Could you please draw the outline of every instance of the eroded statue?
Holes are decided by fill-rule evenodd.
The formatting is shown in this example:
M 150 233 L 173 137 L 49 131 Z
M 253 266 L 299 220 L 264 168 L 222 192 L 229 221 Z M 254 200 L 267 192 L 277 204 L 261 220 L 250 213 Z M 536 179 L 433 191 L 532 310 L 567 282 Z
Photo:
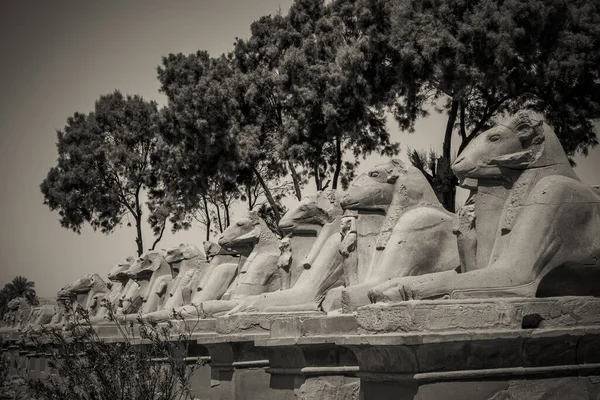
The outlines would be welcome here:
M 279 223 L 279 228 L 293 237 L 294 233 L 306 229 L 306 225 L 318 225 L 322 227 L 308 254 L 301 262 L 305 269 L 294 285 L 289 289 L 248 297 L 242 301 L 231 313 L 253 311 L 286 311 L 317 310 L 320 306 L 326 293 L 332 288 L 343 284 L 343 258 L 339 252 L 339 247 L 341 239 L 339 231 L 342 212 L 340 205 L 339 192 L 332 190 L 326 190 L 306 197 L 295 207 L 289 210 Z
M 162 308 L 171 309 L 191 302 L 193 293 L 197 290 L 202 280 L 208 272 L 210 264 L 207 260 L 205 253 L 192 244 L 185 244 L 184 243 L 166 250 L 164 254 L 166 262 L 170 264 L 177 277 L 169 284 L 169 297 Z
M 44 304 L 32 308 L 30 315 L 24 328 L 32 328 L 50 323 L 54 315 L 57 310 L 57 304 Z
M 351 185 L 342 201 L 342 207 L 346 210 L 362 210 L 387 206 L 386 216 L 379 232 L 366 276 L 361 283 L 346 288 L 343 293 L 344 310 L 350 311 L 369 303 L 368 292 L 373 289 L 375 293 L 385 291 L 390 283 L 400 277 L 421 275 L 456 269 L 460 263 L 453 227 L 454 215 L 444 209 L 424 175 L 414 167 L 404 165 L 400 160 L 392 160 L 387 163 L 379 165 L 358 177 Z M 347 245 L 340 251 L 348 253 Z
M 233 249 L 251 246 L 252 251 L 245 262 L 241 265 L 235 279 L 219 301 L 206 301 L 201 303 L 200 307 L 204 316 L 214 316 L 231 310 L 247 297 L 275 291 L 281 288 L 281 276 L 278 271 L 279 247 L 279 241 L 276 235 L 271 231 L 263 220 L 253 211 L 249 211 L 246 215 L 227 228 L 219 237 L 218 244 L 224 249 Z
M 97 313 L 99 313 L 102 307 L 101 306 L 102 301 L 109 292 L 109 288 L 102 278 L 97 274 L 88 274 L 79 278 L 69 286 L 69 291 L 75 299 L 75 307 L 80 306 L 87 312 L 90 318 L 95 317 Z
M 3 329 L 20 329 L 24 326 L 31 311 L 31 307 L 23 297 L 18 297 L 13 299 L 7 303 L 7 311 L 3 318 Z
M 600 197 L 597 192 L 577 178 L 559 141 L 551 127 L 528 112 L 519 112 L 505 124 L 500 124 L 482 133 L 471 142 L 454 162 L 452 168 L 462 185 L 474 191 L 473 204 L 476 239 L 462 249 L 471 261 L 462 263 L 463 272 L 434 274 L 399 282 L 395 289 L 397 299 L 469 298 L 513 296 L 538 297 L 569 295 L 598 295 L 598 257 L 600 253 Z
M 219 300 L 223 295 L 231 284 L 236 276 L 241 258 L 235 256 L 239 253 L 233 249 L 229 251 L 220 247 L 217 243 L 207 241 L 204 245 L 207 258 L 209 258 L 207 269 L 200 276 L 197 285 L 191 281 L 190 286 L 191 302 L 183 299 L 183 303 L 177 306 L 165 305 L 162 309 L 142 316 L 143 320 L 151 322 L 162 322 L 179 316 L 185 318 L 192 316 L 197 316 L 200 305 L 203 301 L 214 300 Z
M 108 275 L 110 283 L 106 284 L 109 288 L 109 292 L 104 297 L 99 310 L 94 317 L 90 318 L 90 323 L 97 323 L 108 319 L 109 313 L 109 307 L 115 314 L 121 305 L 122 300 L 130 286 L 134 284 L 127 273 L 135 260 L 135 258 L 130 256 L 124 262 L 116 264 L 111 270 Z
M 123 300 L 123 316 L 118 312 L 117 319 L 122 320 L 135 321 L 139 315 L 143 315 L 158 310 L 165 303 L 168 296 L 168 285 L 173 279 L 173 272 L 171 267 L 166 261 L 161 252 L 155 251 L 151 251 L 141 255 L 129 268 L 128 275 L 135 283 L 128 292 Z
M 54 314 L 50 320 L 49 325 L 56 327 L 58 327 L 66 323 L 72 313 L 72 296 L 69 290 L 69 285 L 68 285 L 61 288 L 57 293 L 56 300 L 56 304 L 54 308 Z

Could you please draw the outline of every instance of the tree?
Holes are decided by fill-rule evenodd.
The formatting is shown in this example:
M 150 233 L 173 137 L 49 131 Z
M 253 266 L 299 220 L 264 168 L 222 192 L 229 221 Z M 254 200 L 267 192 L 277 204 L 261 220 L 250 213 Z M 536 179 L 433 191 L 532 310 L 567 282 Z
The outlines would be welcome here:
M 62 226 L 79 233 L 85 222 L 107 234 L 132 217 L 136 228 L 136 243 L 138 256 L 144 252 L 142 229 L 143 206 L 141 196 L 150 183 L 155 182 L 152 176 L 155 172 L 150 165 L 151 156 L 156 149 L 158 137 L 158 113 L 156 103 L 143 100 L 140 96 L 123 96 L 118 90 L 110 94 L 102 96 L 96 101 L 94 111 L 86 115 L 78 112 L 68 119 L 64 131 L 58 131 L 58 163 L 49 172 L 41 187 L 45 203 L 52 210 L 58 210 Z M 163 224 L 168 213 L 163 213 Z
M 285 174 L 285 164 L 274 152 L 275 141 L 263 123 L 258 108 L 251 108 L 256 104 L 255 95 L 261 89 L 235 68 L 230 55 L 212 59 L 205 51 L 189 55 L 173 54 L 163 58 L 163 65 L 157 69 L 162 92 L 167 95 L 169 102 L 162 115 L 161 131 L 166 143 L 177 149 L 163 154 L 162 162 L 170 165 L 169 178 L 161 179 L 170 194 L 175 194 L 178 203 L 182 205 L 181 219 L 186 215 L 193 215 L 197 210 L 208 210 L 203 203 L 212 203 L 215 212 L 224 211 L 224 222 L 228 222 L 229 208 L 232 198 L 255 181 L 261 186 L 261 192 L 270 204 L 276 222 L 281 218 L 275 195 L 271 190 L 271 183 L 276 181 Z M 209 214 L 204 211 L 200 214 L 205 222 Z M 217 213 L 217 223 L 221 220 Z
M 569 157 L 578 152 L 587 155 L 587 149 L 598 144 L 591 121 L 600 117 L 600 90 L 599 70 L 600 54 L 599 5 L 582 0 L 571 2 L 560 0 L 543 1 L 510 0 L 498 1 L 476 0 L 466 2 L 462 0 L 406 0 L 400 1 L 378 0 L 341 1 L 353 7 L 359 26 L 370 44 L 364 50 L 372 66 L 366 76 L 380 101 L 387 101 L 402 129 L 412 131 L 416 119 L 427 115 L 428 108 L 438 104 L 449 116 L 443 136 L 442 154 L 436 161 L 436 173 L 432 178 L 439 197 L 446 208 L 453 211 L 456 179 L 450 170 L 452 139 L 460 138 L 459 154 L 477 134 L 493 125 L 497 116 L 523 108 L 530 108 L 543 113 L 556 132 Z
M 161 111 L 160 130 L 163 141 L 151 162 L 160 169 L 156 187 L 151 192 L 152 199 L 167 199 L 173 208 L 170 220 L 173 230 L 188 229 L 195 221 L 205 226 L 207 241 L 213 232 L 222 232 L 230 220 L 229 208 L 238 195 L 238 180 L 249 173 L 241 167 L 232 131 L 233 121 L 231 113 L 236 107 L 230 104 L 233 100 L 230 96 L 227 79 L 231 74 L 230 61 L 226 57 L 212 58 L 205 52 L 199 51 L 191 55 L 173 54 L 163 58 L 162 66 L 158 67 L 158 78 L 161 84 L 161 90 L 168 98 L 168 105 Z
M 298 198 L 303 175 L 313 176 L 318 191 L 327 187 L 338 188 L 338 184 L 347 185 L 353 177 L 358 158 L 374 151 L 387 155 L 397 154 L 397 145 L 390 144 L 381 106 L 371 101 L 369 87 L 360 74 L 365 65 L 360 53 L 353 51 L 348 44 L 356 40 L 355 33 L 345 26 L 344 17 L 337 8 L 326 6 L 323 0 L 296 0 L 287 16 L 279 14 L 262 17 L 251 25 L 251 37 L 247 40 L 237 39 L 234 53 L 237 66 L 256 89 L 249 91 L 253 96 L 247 107 L 258 114 L 262 134 L 276 139 L 276 143 L 270 151 L 278 154 L 287 161 Z M 344 162 L 343 156 L 349 150 L 354 156 L 354 162 Z M 296 166 L 301 166 L 304 173 L 296 173 Z

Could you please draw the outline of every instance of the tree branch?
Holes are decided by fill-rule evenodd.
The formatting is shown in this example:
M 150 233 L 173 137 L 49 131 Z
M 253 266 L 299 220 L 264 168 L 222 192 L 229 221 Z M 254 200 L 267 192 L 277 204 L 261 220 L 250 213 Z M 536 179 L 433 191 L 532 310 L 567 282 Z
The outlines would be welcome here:
M 159 243 L 163 236 L 166 226 L 166 221 L 167 217 L 165 217 L 161 230 L 158 236 L 155 241 L 154 241 L 152 246 L 150 250 L 149 248 L 150 251 L 154 251 L 157 244 Z
M 461 100 L 460 103 L 460 134 L 463 141 L 467 140 L 466 130 L 465 123 L 465 105 L 463 100 Z

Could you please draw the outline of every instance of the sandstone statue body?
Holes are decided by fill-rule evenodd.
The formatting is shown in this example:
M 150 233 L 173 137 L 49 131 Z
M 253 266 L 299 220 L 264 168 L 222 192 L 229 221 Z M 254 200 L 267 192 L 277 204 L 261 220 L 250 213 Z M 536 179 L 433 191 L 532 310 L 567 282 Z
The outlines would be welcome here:
M 69 290 L 69 285 L 63 287 L 57 292 L 55 310 L 54 314 L 50 320 L 49 325 L 56 327 L 61 326 L 68 320 L 70 314 L 72 314 L 71 303 L 71 294 Z
M 100 312 L 102 299 L 109 293 L 109 288 L 102 278 L 97 274 L 89 274 L 81 277 L 74 282 L 69 287 L 69 291 L 75 299 L 75 307 L 80 306 L 89 314 L 89 317 L 95 317 L 98 312 Z
M 50 323 L 54 315 L 57 310 L 57 304 L 44 304 L 32 308 L 25 328 L 32 328 Z
M 329 289 L 342 285 L 343 275 L 342 257 L 339 252 L 340 238 L 340 223 L 342 212 L 339 201 L 340 194 L 334 190 L 327 190 L 304 198 L 297 206 L 286 213 L 279 223 L 279 228 L 293 236 L 295 232 L 305 229 L 307 225 L 321 225 L 321 229 L 309 252 L 302 262 L 305 269 L 292 288 L 250 297 L 244 300 L 231 312 L 256 311 L 282 311 L 317 310 Z
M 169 309 L 190 303 L 193 294 L 199 286 L 202 280 L 209 270 L 209 263 L 203 251 L 191 244 L 182 244 L 179 245 L 165 251 L 164 255 L 165 259 L 170 265 L 176 275 L 175 279 L 169 284 L 167 301 L 162 308 Z
M 443 271 L 453 270 L 459 266 L 459 256 L 453 229 L 454 215 L 446 211 L 439 202 L 433 190 L 421 172 L 412 166 L 406 166 L 398 160 L 393 160 L 387 163 L 379 165 L 358 177 L 348 190 L 342 201 L 342 208 L 349 210 L 362 210 L 387 206 L 386 217 L 381 227 L 366 278 L 360 283 L 344 290 L 343 298 L 344 308 L 350 310 L 369 303 L 368 292 L 381 284 L 387 285 L 394 278 L 427 274 Z
M 23 328 L 28 319 L 32 309 L 31 307 L 23 297 L 17 297 L 8 302 L 7 307 L 7 311 L 3 318 L 3 330 L 19 329 Z
M 124 316 L 118 315 L 118 319 L 134 320 L 138 318 L 138 314 L 142 315 L 158 310 L 164 303 L 168 295 L 168 285 L 173 279 L 173 274 L 171 266 L 166 262 L 161 252 L 156 251 L 152 251 L 143 254 L 132 264 L 128 272 L 129 276 L 138 286 L 133 285 L 129 290 L 123 302 L 123 306 L 127 311 Z
M 204 247 L 208 258 L 210 258 L 207 269 L 200 275 L 197 286 L 194 282 L 190 283 L 190 291 L 191 299 L 178 306 L 172 306 L 167 304 L 160 310 L 143 315 L 142 319 L 146 321 L 157 322 L 162 322 L 179 316 L 184 317 L 197 316 L 200 305 L 203 301 L 214 300 L 219 300 L 224 294 L 235 278 L 241 258 L 234 256 L 238 254 L 236 251 L 229 251 L 222 248 L 217 244 L 212 242 L 207 242 Z
M 463 249 L 471 261 L 462 264 L 467 270 L 460 274 L 446 273 L 399 281 L 386 297 L 403 300 L 408 299 L 524 296 L 533 297 L 572 295 L 600 295 L 596 284 L 598 269 L 597 258 L 600 253 L 600 195 L 577 178 L 559 141 L 551 128 L 540 120 L 535 120 L 528 112 L 520 112 L 504 125 L 499 125 L 481 134 L 471 142 L 453 164 L 452 168 L 462 184 L 486 193 L 495 188 L 504 194 L 495 198 L 503 199 L 502 207 L 494 212 L 495 218 L 479 219 L 478 209 L 488 207 L 486 202 L 476 196 L 474 204 L 476 241 Z
M 220 246 L 226 249 L 242 248 L 253 245 L 252 251 L 245 262 L 241 265 L 235 278 L 221 300 L 205 301 L 200 304 L 201 311 L 204 316 L 210 316 L 226 312 L 232 309 L 244 299 L 250 296 L 271 292 L 281 288 L 281 279 L 277 265 L 279 257 L 279 242 L 277 236 L 271 231 L 263 220 L 254 212 L 250 211 L 247 215 L 228 227 L 221 235 L 218 242 Z
M 135 259 L 134 257 L 128 257 L 124 262 L 116 264 L 111 270 L 108 275 L 109 283 L 107 284 L 109 291 L 101 302 L 99 311 L 94 316 L 90 318 L 90 322 L 94 324 L 108 320 L 109 314 L 109 307 L 115 314 L 121 305 L 122 300 L 125 295 L 130 279 L 128 272 Z

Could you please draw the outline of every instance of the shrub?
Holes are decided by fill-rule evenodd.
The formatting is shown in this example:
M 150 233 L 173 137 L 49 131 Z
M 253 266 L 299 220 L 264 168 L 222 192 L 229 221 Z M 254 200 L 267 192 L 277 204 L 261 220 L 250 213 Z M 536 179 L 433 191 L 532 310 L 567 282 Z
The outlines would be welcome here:
M 200 358 L 187 357 L 194 326 L 182 333 L 173 334 L 172 323 L 158 325 L 145 324 L 139 317 L 137 324 L 120 322 L 109 306 L 109 318 L 116 326 L 121 337 L 118 342 L 109 343 L 100 338 L 91 326 L 89 318 L 85 310 L 78 308 L 64 329 L 53 327 L 42 327 L 36 330 L 29 330 L 24 338 L 34 344 L 39 352 L 46 353 L 47 361 L 51 372 L 46 379 L 25 378 L 30 395 L 37 400 L 194 400 L 190 387 L 190 379 L 198 367 L 204 365 L 204 361 Z

